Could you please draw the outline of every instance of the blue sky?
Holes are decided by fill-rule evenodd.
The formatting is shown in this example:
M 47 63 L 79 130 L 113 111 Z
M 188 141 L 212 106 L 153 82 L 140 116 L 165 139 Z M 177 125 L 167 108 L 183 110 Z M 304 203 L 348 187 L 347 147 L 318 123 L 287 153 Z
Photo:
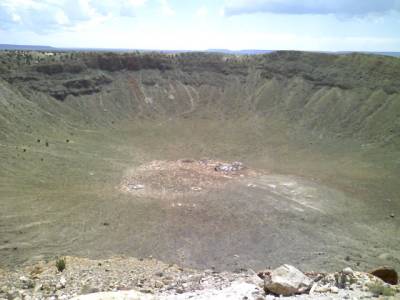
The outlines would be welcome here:
M 201 50 L 213 48 L 236 49 L 283 49 L 337 51 L 348 50 L 371 51 L 400 51 L 400 0 L 192 0 L 10 0 L 0 0 L 0 43 L 51 45 L 61 47 L 90 47 L 113 48 L 158 49 L 186 49 Z

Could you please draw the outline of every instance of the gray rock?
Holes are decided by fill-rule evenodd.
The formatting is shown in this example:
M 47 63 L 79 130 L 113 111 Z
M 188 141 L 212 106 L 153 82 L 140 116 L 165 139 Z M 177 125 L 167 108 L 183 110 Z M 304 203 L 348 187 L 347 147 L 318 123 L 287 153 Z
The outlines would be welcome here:
M 42 289 L 43 285 L 40 283 L 36 283 L 35 287 L 34 288 L 34 293 L 36 293 L 40 291 Z
M 264 279 L 265 281 L 264 288 L 266 292 L 270 292 L 278 295 L 289 296 L 296 294 L 303 293 L 307 291 L 312 285 L 312 280 L 305 275 L 300 271 L 294 267 L 289 265 L 282 265 L 282 266 L 274 270 L 268 275 Z
M 330 290 L 332 293 L 337 294 L 339 292 L 339 288 L 338 288 L 334 286 L 330 288 Z
M 385 266 L 383 266 L 370 271 L 370 275 L 371 274 L 381 279 L 385 282 L 393 285 L 397 285 L 398 281 L 398 275 L 396 271 L 393 267 Z
M 135 291 L 127 291 L 123 292 L 107 292 L 94 294 L 79 296 L 73 298 L 70 300 L 106 300 L 104 299 L 113 300 L 153 300 L 157 299 L 154 296 L 142 293 Z
M 342 272 L 343 274 L 348 275 L 353 275 L 354 272 L 353 271 L 350 267 L 348 267 L 342 270 Z
M 264 284 L 264 281 L 257 275 L 253 275 L 251 276 L 247 278 L 246 278 L 245 282 L 250 284 L 254 284 L 254 285 L 262 288 Z
M 145 186 L 141 184 L 128 184 L 129 191 L 130 190 L 141 190 L 145 188 Z
M 200 282 L 203 277 L 203 275 L 201 274 L 197 274 L 195 275 L 191 275 L 188 279 L 189 281 L 194 282 Z
M 231 164 L 219 164 L 215 167 L 215 171 L 222 172 L 226 173 L 239 171 L 243 169 L 244 168 L 242 163 L 240 162 L 234 162 Z
M 378 258 L 384 260 L 393 260 L 393 256 L 392 256 L 388 253 L 383 253 L 379 255 Z
M 59 282 L 62 288 L 64 288 L 65 287 L 67 282 L 65 278 L 66 277 L 61 277 Z
M 83 285 L 81 289 L 80 293 L 84 295 L 87 294 L 97 293 L 100 292 L 98 288 L 88 285 Z

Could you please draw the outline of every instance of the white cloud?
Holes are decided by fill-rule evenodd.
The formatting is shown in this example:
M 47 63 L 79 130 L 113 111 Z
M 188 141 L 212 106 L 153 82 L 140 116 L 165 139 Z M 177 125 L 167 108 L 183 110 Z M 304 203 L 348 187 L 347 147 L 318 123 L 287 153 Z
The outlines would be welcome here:
M 19 23 L 21 21 L 21 17 L 17 14 L 15 13 L 11 13 L 11 20 L 14 22 Z
M 169 0 L 160 0 L 161 10 L 162 14 L 166 16 L 173 16 L 175 15 L 175 11 L 170 5 L 168 1 Z
M 290 33 L 250 32 L 238 32 L 236 37 L 239 42 L 236 42 L 232 48 L 235 49 L 242 49 L 249 45 L 255 49 L 282 50 L 326 51 L 350 51 L 354 50 L 373 51 L 391 51 L 400 45 L 400 38 L 395 38 L 371 36 L 364 36 L 348 35 L 337 37 L 328 35 L 323 37 L 306 34 L 307 33 L 301 35 Z
M 208 14 L 208 10 L 206 6 L 202 6 L 198 8 L 196 12 L 196 16 L 201 17 L 206 17 Z
M 4 28 L 20 30 L 26 30 L 41 33 L 45 33 L 60 29 L 72 29 L 85 22 L 91 22 L 94 20 L 101 20 L 108 18 L 123 16 L 124 17 L 134 17 L 138 7 L 143 6 L 148 0 L 53 0 L 0 0 L 0 28 Z
M 62 11 L 57 11 L 55 15 L 56 22 L 61 25 L 67 25 L 71 22 L 70 21 L 67 15 Z
M 333 14 L 345 16 L 362 16 L 372 14 L 380 14 L 395 10 L 400 11 L 400 0 L 226 0 L 225 3 L 224 11 L 226 15 L 234 15 L 256 13 L 264 13 L 262 12 L 281 14 Z

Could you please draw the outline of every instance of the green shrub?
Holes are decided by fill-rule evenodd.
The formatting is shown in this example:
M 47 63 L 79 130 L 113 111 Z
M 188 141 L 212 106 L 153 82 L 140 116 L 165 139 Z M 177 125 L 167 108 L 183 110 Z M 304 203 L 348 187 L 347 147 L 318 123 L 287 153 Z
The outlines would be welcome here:
M 57 269 L 59 272 L 63 272 L 65 270 L 66 266 L 66 259 L 64 258 L 60 258 L 56 260 L 56 265 Z

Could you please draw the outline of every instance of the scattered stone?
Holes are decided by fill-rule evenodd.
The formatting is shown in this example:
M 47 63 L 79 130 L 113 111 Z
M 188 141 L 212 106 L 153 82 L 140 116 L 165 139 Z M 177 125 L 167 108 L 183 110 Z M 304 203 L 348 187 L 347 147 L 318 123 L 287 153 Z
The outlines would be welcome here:
M 21 283 L 22 288 L 25 289 L 30 289 L 34 288 L 35 284 L 33 281 L 33 280 L 30 279 L 25 276 L 21 276 L 19 279 Z
M 195 160 L 191 159 L 182 159 L 181 162 L 186 164 L 190 164 L 195 162 Z
M 84 295 L 87 294 L 91 294 L 100 292 L 101 291 L 97 288 L 89 285 L 84 285 L 81 290 L 80 293 Z
M 264 287 L 267 292 L 270 292 L 278 295 L 289 296 L 300 293 L 304 293 L 310 288 L 312 284 L 312 280 L 305 275 L 300 271 L 294 267 L 289 265 L 284 265 L 274 270 L 268 275 L 265 278 L 265 285 Z
M 233 163 L 211 160 L 191 160 L 186 159 L 174 161 L 152 161 L 141 165 L 131 170 L 127 176 L 122 181 L 119 188 L 124 192 L 134 193 L 138 196 L 147 197 L 147 196 L 169 198 L 177 198 L 185 194 L 196 192 L 200 194 L 207 190 L 218 188 L 223 188 L 230 180 L 237 180 L 244 177 L 249 178 L 256 176 L 258 172 L 244 167 L 241 162 L 233 162 Z M 136 190 L 144 190 L 139 192 Z
M 353 271 L 350 267 L 346 267 L 348 268 L 343 269 L 342 273 L 345 275 L 353 275 Z
M 263 289 L 264 285 L 264 280 L 263 280 L 255 274 L 256 275 L 253 275 L 244 281 L 247 283 L 252 284 L 253 284 L 258 287 L 262 289 Z
M 379 255 L 378 258 L 382 260 L 389 261 L 397 260 L 390 254 L 388 253 L 383 253 Z
M 101 293 L 78 296 L 71 299 L 72 300 L 103 300 L 107 299 L 118 300 L 156 300 L 153 296 L 145 294 L 140 292 L 134 291 L 128 291 L 124 292 L 105 292 Z
M 145 186 L 141 184 L 128 184 L 128 188 L 131 190 L 141 190 L 145 188 Z
M 215 272 L 215 270 L 193 270 L 180 267 L 174 264 L 165 264 L 154 259 L 115 258 L 104 260 L 91 260 L 66 257 L 68 268 L 62 273 L 57 273 L 54 267 L 54 262 L 42 262 L 36 266 L 7 271 L 0 270 L 0 299 L 16 299 L 33 300 L 52 299 L 56 300 L 81 299 L 95 300 L 114 299 L 139 299 L 129 297 L 140 295 L 140 300 L 146 299 L 159 300 L 187 300 L 230 299 L 234 300 L 247 299 L 251 300 L 264 299 L 276 299 L 276 295 L 291 295 L 295 299 L 335 299 L 364 299 L 372 296 L 374 292 L 383 294 L 389 287 L 391 292 L 395 291 L 400 292 L 400 286 L 391 287 L 380 279 L 370 274 L 345 269 L 340 272 L 327 274 L 314 272 L 303 273 L 291 266 L 284 265 L 274 271 L 263 271 L 258 274 L 251 270 L 240 269 L 239 273 L 229 272 Z M 26 290 L 23 285 L 31 281 L 35 283 L 34 287 Z M 36 273 L 41 274 L 34 281 L 30 275 Z M 309 295 L 295 295 L 309 291 Z M 265 291 L 276 294 L 265 295 Z M 272 287 L 267 290 L 268 282 Z
M 221 163 L 216 165 L 218 166 L 215 166 L 215 171 L 220 172 L 228 173 L 233 172 L 235 172 L 243 170 L 244 167 L 242 163 L 240 162 L 234 162 L 230 164 L 226 163 Z
M 31 269 L 30 273 L 30 277 L 34 279 L 37 279 L 41 273 L 43 273 L 44 270 L 43 269 L 41 266 L 37 265 L 38 266 L 35 266 Z
M 392 285 L 396 285 L 398 282 L 398 275 L 395 269 L 391 267 L 383 266 L 385 267 L 380 267 L 370 271 L 370 275 L 371 274 L 383 280 L 383 281 Z
M 315 290 L 315 292 L 322 293 L 326 293 L 330 291 L 330 287 L 329 284 L 323 286 L 317 287 L 313 290 Z
M 339 288 L 334 286 L 330 288 L 330 291 L 335 294 L 339 293 Z
M 36 293 L 40 291 L 41 290 L 42 290 L 43 285 L 40 283 L 36 283 L 34 289 L 33 288 L 34 293 Z
M 200 187 L 192 187 L 191 190 L 196 191 L 200 191 L 203 189 Z
M 27 282 L 28 280 L 28 278 L 24 276 L 21 276 L 19 279 L 23 284 Z
M 161 281 L 155 281 L 154 286 L 159 289 L 160 289 L 165 286 L 164 285 Z
M 65 288 L 67 282 L 65 278 L 66 277 L 61 277 L 59 282 L 62 288 Z
M 162 279 L 163 284 L 165 285 L 169 285 L 173 283 L 174 281 L 172 277 L 166 277 Z

